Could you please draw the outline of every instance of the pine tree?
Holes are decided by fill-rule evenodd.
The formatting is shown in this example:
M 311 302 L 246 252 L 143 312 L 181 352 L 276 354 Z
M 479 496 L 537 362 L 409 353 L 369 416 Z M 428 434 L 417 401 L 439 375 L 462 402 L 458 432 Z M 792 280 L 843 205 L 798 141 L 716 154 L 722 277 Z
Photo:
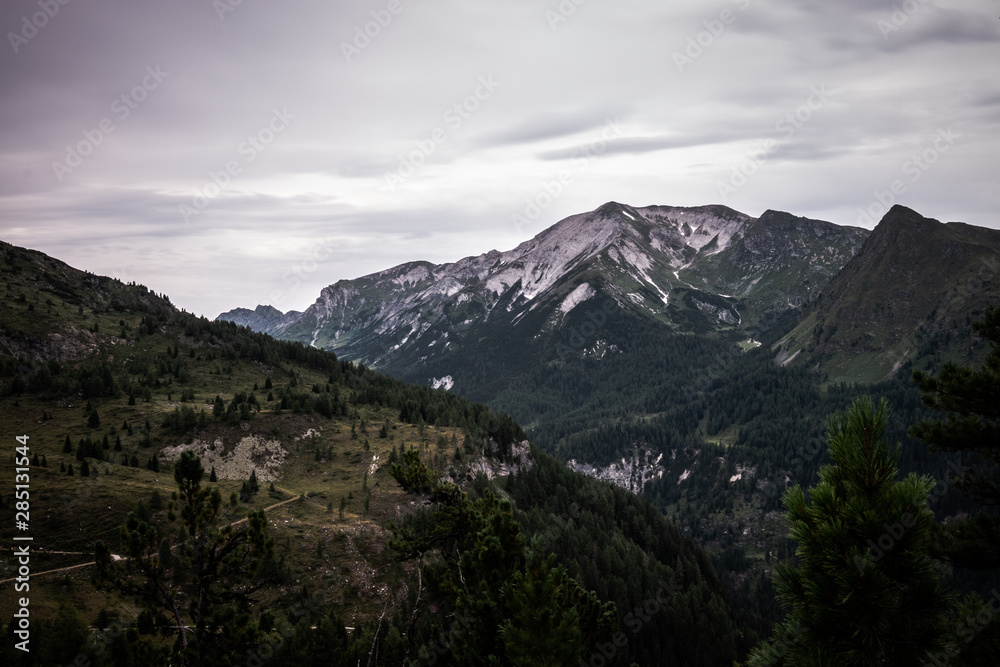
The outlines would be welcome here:
M 97 410 L 93 408 L 90 412 L 88 419 L 88 426 L 91 428 L 96 428 L 100 426 L 100 419 Z
M 63 453 L 72 453 L 72 444 L 69 436 L 67 434 L 63 447 Z
M 772 639 L 753 650 L 749 664 L 754 667 L 766 665 L 919 665 L 944 646 L 944 615 L 949 599 L 927 550 L 935 519 L 926 502 L 934 483 L 930 478 L 913 475 L 898 481 L 899 446 L 890 447 L 881 439 L 888 420 L 885 400 L 876 407 L 869 397 L 857 398 L 847 413 L 832 416 L 827 426 L 831 464 L 820 469 L 820 482 L 810 490 L 808 499 L 800 486 L 789 489 L 784 498 L 791 534 L 798 544 L 796 564 L 783 563 L 776 570 L 779 599 L 790 610 L 786 620 L 777 627 Z
M 955 485 L 977 502 L 991 506 L 1000 505 L 1000 481 L 996 472 L 1000 463 L 1000 308 L 986 308 L 982 321 L 972 324 L 975 331 L 990 341 L 990 350 L 981 368 L 962 367 L 950 362 L 943 364 L 936 378 L 916 371 L 913 376 L 925 405 L 946 415 L 945 419 L 924 420 L 913 426 L 909 434 L 926 442 L 935 450 L 953 452 L 975 452 L 982 460 L 992 462 L 992 475 L 977 469 L 970 469 L 954 480 Z M 948 523 L 943 540 L 943 556 L 952 563 L 980 569 L 1000 567 L 1000 515 L 981 512 L 969 518 Z
M 211 469 L 211 471 L 209 481 L 214 483 L 219 481 L 218 480 L 216 472 L 214 465 Z
M 80 468 L 80 475 L 86 477 L 90 477 L 90 470 L 88 462 L 84 459 L 81 463 Z
M 273 554 L 273 543 L 268 534 L 268 521 L 262 511 L 251 511 L 242 526 L 234 527 L 227 513 L 235 509 L 235 503 L 224 504 L 217 487 L 204 488 L 201 484 L 204 474 L 199 458 L 186 450 L 173 468 L 178 489 L 168 510 L 167 521 L 180 523 L 179 530 L 170 527 L 170 535 L 177 534 L 182 541 L 172 552 L 155 526 L 145 521 L 135 512 L 130 513 L 122 530 L 123 560 L 114 560 L 108 545 L 100 540 L 94 547 L 99 581 L 110 586 L 129 599 L 137 599 L 146 615 L 143 626 L 178 638 L 172 643 L 173 664 L 188 665 L 231 664 L 234 656 L 241 656 L 259 646 L 268 627 L 262 627 L 261 606 L 252 596 L 264 583 L 264 567 Z

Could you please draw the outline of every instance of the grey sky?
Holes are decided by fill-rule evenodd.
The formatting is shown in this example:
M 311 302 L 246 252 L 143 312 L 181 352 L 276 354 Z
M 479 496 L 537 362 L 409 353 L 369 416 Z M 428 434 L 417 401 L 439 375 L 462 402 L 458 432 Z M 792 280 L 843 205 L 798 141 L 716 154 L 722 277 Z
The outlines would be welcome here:
M 513 246 L 566 216 L 615 200 L 639 206 L 723 203 L 753 216 L 771 208 L 845 224 L 858 224 L 862 208 L 875 215 L 890 198 L 935 218 L 1000 228 L 1000 76 L 1000 0 L 630 2 L 605 0 L 462 2 L 455 0 L 364 0 L 267 2 L 262 0 L 5 0 L 0 10 L 0 239 L 54 255 L 81 269 L 141 282 L 189 310 L 212 317 L 232 307 L 271 303 L 282 310 L 305 308 L 325 285 L 418 258 L 438 262 Z

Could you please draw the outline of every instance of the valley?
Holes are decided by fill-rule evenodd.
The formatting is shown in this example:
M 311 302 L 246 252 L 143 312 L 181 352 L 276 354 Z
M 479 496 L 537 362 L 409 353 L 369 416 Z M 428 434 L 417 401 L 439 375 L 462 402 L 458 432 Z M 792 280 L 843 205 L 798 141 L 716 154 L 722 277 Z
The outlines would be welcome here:
M 909 377 L 914 370 L 934 371 L 947 361 L 979 363 L 987 344 L 967 331 L 994 301 L 998 233 L 929 221 L 897 206 L 872 233 L 769 211 L 756 220 L 722 207 L 685 208 L 608 206 L 561 222 L 509 253 L 492 252 L 440 267 L 418 262 L 331 286 L 303 313 L 236 309 L 213 322 L 184 312 L 143 286 L 86 274 L 35 251 L 0 246 L 3 291 L 0 411 L 10 432 L 30 435 L 35 570 L 32 595 L 37 631 L 50 647 L 79 647 L 87 635 L 122 654 L 159 660 L 171 652 L 169 621 L 128 582 L 139 574 L 131 566 L 156 552 L 179 595 L 187 584 L 176 554 L 200 552 L 173 523 L 186 497 L 179 467 L 196 454 L 205 494 L 218 492 L 216 539 L 254 546 L 252 591 L 231 611 L 251 619 L 226 651 L 268 648 L 274 655 L 319 657 L 326 641 L 352 657 L 390 664 L 431 659 L 464 665 L 474 652 L 514 652 L 513 644 L 476 623 L 499 614 L 511 628 L 541 628 L 528 611 L 538 605 L 577 619 L 567 628 L 549 628 L 530 641 L 542 645 L 562 632 L 588 637 L 595 647 L 634 623 L 633 611 L 652 599 L 665 616 L 633 627 L 615 664 L 673 661 L 710 665 L 745 657 L 781 618 L 773 581 L 776 566 L 794 557 L 781 502 L 788 488 L 814 486 L 827 459 L 825 421 L 864 394 L 889 400 L 888 438 L 902 443 L 899 471 L 930 474 L 936 483 L 933 510 L 945 522 L 975 513 L 978 506 L 947 483 L 948 470 L 987 465 L 971 454 L 935 454 L 907 432 L 929 413 Z M 943 236 L 956 247 L 917 303 L 878 305 L 882 291 L 904 299 L 915 256 L 940 250 Z M 967 594 L 994 584 L 994 575 L 954 567 L 948 584 Z M 886 236 L 908 235 L 910 251 L 899 256 L 883 250 Z M 530 597 L 556 581 L 567 597 Z M 48 660 L 71 663 L 77 648 L 45 655 Z M 140 529 L 153 536 L 141 549 L 134 540 Z M 586 661 L 586 645 L 578 644 L 574 659 Z

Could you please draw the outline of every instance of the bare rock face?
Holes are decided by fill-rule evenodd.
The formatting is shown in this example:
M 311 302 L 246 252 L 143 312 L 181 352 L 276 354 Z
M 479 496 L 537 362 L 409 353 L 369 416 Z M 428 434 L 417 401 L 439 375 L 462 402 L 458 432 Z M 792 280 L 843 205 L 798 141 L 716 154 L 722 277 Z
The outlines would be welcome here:
M 629 456 L 605 466 L 596 466 L 584 463 L 580 463 L 573 459 L 567 461 L 566 466 L 573 470 L 604 481 L 608 481 L 635 494 L 640 494 L 648 482 L 662 477 L 664 473 L 664 468 L 662 464 L 663 454 L 659 454 L 654 457 L 651 452 L 644 450 L 635 450 Z
M 509 251 L 492 251 L 446 264 L 411 262 L 324 288 L 314 304 L 301 313 L 283 313 L 269 306 L 233 310 L 218 316 L 279 337 L 334 351 L 343 358 L 361 362 L 405 380 L 449 388 L 482 401 L 486 396 L 470 394 L 470 380 L 458 372 L 490 348 L 492 354 L 515 355 L 527 342 L 556 337 L 572 327 L 574 317 L 586 315 L 601 321 L 626 317 L 659 324 L 679 333 L 756 333 L 816 296 L 857 250 L 869 231 L 768 210 L 758 219 L 723 206 L 633 206 L 610 201 L 593 211 L 569 216 Z
M 214 467 L 218 478 L 229 480 L 246 480 L 255 471 L 257 479 L 262 482 L 276 481 L 281 477 L 280 468 L 288 454 L 278 440 L 268 440 L 251 434 L 242 438 L 229 450 L 221 438 L 211 443 L 195 440 L 190 446 L 185 444 L 164 448 L 160 456 L 163 461 L 171 462 L 179 459 L 182 451 L 192 451 L 200 457 L 203 468 L 208 472 Z
M 514 473 L 521 473 L 529 469 L 535 464 L 531 455 L 529 441 L 525 441 L 512 445 L 510 459 L 502 461 L 491 456 L 483 454 L 469 455 L 463 464 L 453 465 L 441 476 L 440 481 L 454 483 L 464 490 L 468 490 L 473 480 L 481 473 L 489 479 L 508 476 Z

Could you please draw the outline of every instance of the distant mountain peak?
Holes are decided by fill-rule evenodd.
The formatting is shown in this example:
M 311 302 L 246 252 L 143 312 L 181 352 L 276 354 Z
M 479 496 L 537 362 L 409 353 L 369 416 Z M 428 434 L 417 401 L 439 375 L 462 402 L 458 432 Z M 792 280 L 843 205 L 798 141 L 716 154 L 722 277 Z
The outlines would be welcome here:
M 735 336 L 737 327 L 754 327 L 811 298 L 853 254 L 866 232 L 769 210 L 760 220 L 720 204 L 693 207 L 659 206 L 637 207 L 611 200 L 591 211 L 568 216 L 507 251 L 494 250 L 446 264 L 411 262 L 324 288 L 315 303 L 295 318 L 267 313 L 232 311 L 221 316 L 314 346 L 335 350 L 345 358 L 357 359 L 394 372 L 427 372 L 430 365 L 441 364 L 437 377 L 450 374 L 445 361 L 456 354 L 481 354 L 482 347 L 509 345 L 515 339 L 526 345 L 558 332 L 589 312 L 599 319 L 617 312 L 681 332 L 725 331 Z
M 998 290 L 996 266 L 1000 264 L 1000 231 L 958 223 L 942 223 L 897 204 L 886 213 L 855 255 L 827 286 L 813 308 L 811 314 L 779 342 L 779 357 L 789 359 L 801 352 L 839 378 L 873 382 L 893 375 L 907 361 L 927 356 L 941 338 L 971 320 L 984 306 L 996 301 Z

